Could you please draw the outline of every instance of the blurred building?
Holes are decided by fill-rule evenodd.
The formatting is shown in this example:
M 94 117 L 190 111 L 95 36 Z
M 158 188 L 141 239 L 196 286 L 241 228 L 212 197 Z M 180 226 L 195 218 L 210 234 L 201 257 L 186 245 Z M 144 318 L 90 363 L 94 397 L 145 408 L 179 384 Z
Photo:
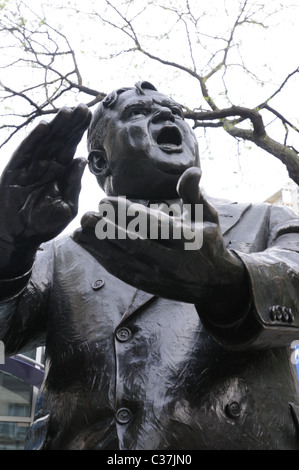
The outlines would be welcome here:
M 43 373 L 44 351 L 42 348 L 10 358 L 0 362 L 0 450 L 23 450 L 27 431 L 33 419 L 35 404 L 39 387 L 43 379 Z
M 299 188 L 297 184 L 291 180 L 275 193 L 268 198 L 267 198 L 265 202 L 281 206 L 285 206 L 289 208 L 299 216 Z

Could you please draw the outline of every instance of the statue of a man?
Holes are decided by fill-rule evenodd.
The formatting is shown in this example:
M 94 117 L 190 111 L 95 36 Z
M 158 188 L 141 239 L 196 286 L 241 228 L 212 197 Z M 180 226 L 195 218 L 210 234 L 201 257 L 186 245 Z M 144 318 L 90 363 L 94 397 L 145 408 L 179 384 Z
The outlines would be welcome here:
M 160 93 L 149 82 L 140 82 L 135 87 L 116 90 L 103 101 L 93 115 L 83 104 L 74 110 L 63 108 L 51 123 L 41 122 L 17 149 L 2 176 L 0 188 L 0 266 L 1 270 L 0 337 L 9 355 L 41 344 L 46 346 L 46 373 L 37 404 L 35 420 L 28 435 L 27 448 L 42 449 L 186 450 L 191 449 L 299 449 L 299 399 L 291 359 L 291 343 L 299 338 L 299 219 L 287 209 L 263 204 L 237 204 L 207 198 L 199 188 L 200 173 L 197 143 L 194 133 L 184 120 L 181 107 L 172 99 Z M 108 196 L 100 204 L 98 213 L 87 213 L 82 220 L 82 226 L 71 236 L 56 237 L 76 215 L 81 177 L 86 161 L 72 158 L 87 127 L 90 169 Z M 177 229 L 180 237 L 132 236 L 128 226 L 119 225 L 119 215 L 128 213 L 133 201 L 141 220 L 153 223 L 160 230 L 165 223 L 171 236 Z M 185 227 L 189 224 L 194 238 L 203 241 L 186 250 Z M 97 236 L 98 225 L 113 227 L 114 237 Z M 164 208 L 176 202 L 181 214 L 168 213 Z M 202 221 L 195 216 L 197 207 L 202 207 Z

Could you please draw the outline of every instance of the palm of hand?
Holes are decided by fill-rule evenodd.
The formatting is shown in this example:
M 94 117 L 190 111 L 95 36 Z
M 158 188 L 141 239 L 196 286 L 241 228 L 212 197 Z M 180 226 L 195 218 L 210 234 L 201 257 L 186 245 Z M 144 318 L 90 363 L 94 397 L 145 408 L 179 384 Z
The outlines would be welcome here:
M 77 208 L 81 177 L 85 166 L 85 159 L 73 159 L 77 146 L 90 121 L 91 114 L 87 107 L 80 105 L 73 111 L 67 108 L 63 108 L 50 124 L 42 121 L 21 144 L 15 152 L 3 173 L 0 186 L 0 198 L 2 209 L 0 219 L 0 239 L 13 243 L 38 245 L 58 235 L 77 213 Z

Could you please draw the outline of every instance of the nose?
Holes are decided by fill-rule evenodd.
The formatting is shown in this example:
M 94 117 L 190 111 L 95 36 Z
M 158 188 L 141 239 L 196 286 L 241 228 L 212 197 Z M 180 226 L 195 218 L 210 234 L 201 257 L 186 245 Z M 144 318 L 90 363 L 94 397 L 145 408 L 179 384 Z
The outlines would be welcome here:
M 155 123 L 157 123 L 163 121 L 169 121 L 173 122 L 175 121 L 175 117 L 170 108 L 166 107 L 161 107 L 155 112 L 152 118 L 152 122 Z

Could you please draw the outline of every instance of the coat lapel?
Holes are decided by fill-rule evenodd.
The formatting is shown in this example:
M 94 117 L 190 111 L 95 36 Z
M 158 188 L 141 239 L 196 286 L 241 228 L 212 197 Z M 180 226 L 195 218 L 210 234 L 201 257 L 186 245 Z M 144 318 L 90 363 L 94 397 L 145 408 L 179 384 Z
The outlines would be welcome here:
M 208 202 L 210 202 L 213 207 L 217 210 L 219 217 L 219 221 L 222 234 L 223 235 L 227 234 L 232 228 L 236 226 L 240 219 L 248 210 L 253 205 L 250 203 L 237 203 L 223 202 L 223 201 L 211 198 L 207 198 Z
M 127 319 L 127 318 L 138 310 L 144 305 L 152 300 L 153 300 L 157 297 L 156 296 L 143 291 L 138 289 L 137 288 L 133 295 L 131 302 L 127 308 L 121 320 L 121 323 Z

